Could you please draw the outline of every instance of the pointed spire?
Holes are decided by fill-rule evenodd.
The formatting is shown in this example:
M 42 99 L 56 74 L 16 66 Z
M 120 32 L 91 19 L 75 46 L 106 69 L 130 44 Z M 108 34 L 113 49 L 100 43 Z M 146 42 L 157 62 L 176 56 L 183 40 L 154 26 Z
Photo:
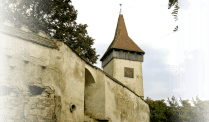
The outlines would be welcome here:
M 118 49 L 131 51 L 140 52 L 144 54 L 145 54 L 145 52 L 139 48 L 135 42 L 128 36 L 128 34 L 125 24 L 124 19 L 122 14 L 121 14 L 120 14 L 118 19 L 117 28 L 116 26 L 115 36 L 112 42 L 103 56 L 100 60 L 103 60 L 104 56 L 112 49 Z M 121 9 L 120 8 L 120 13 L 121 13 Z M 122 5 L 121 3 L 120 5 Z
M 121 14 L 121 8 L 122 4 L 120 4 L 120 13 L 118 14 Z

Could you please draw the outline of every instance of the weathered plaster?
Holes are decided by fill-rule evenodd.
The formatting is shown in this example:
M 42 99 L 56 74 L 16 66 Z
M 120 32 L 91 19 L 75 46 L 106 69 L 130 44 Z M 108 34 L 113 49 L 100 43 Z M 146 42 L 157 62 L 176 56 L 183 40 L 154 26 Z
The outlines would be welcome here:
M 85 112 L 85 115 L 92 117 L 96 119 L 106 118 L 105 117 L 105 89 L 104 85 L 105 81 L 105 75 L 101 72 L 99 70 L 93 69 L 96 71 L 96 75 L 97 74 L 95 79 L 97 79 L 95 83 L 87 84 L 86 83 L 85 90 L 85 106 L 86 108 L 84 112 Z
M 122 82 L 125 85 L 135 92 L 137 94 L 143 98 L 144 94 L 143 87 L 143 81 L 142 66 L 142 62 L 129 60 L 123 59 L 114 58 L 104 67 L 104 71 L 115 78 Z M 134 74 L 133 78 L 125 77 L 124 74 L 124 67 L 131 68 L 135 69 L 134 70 Z
M 135 121 L 144 122 L 148 122 L 149 120 L 149 107 L 142 99 L 138 97 L 127 89 L 116 83 L 111 81 L 111 79 L 107 78 L 106 79 L 105 89 L 106 93 L 106 100 L 105 98 L 106 104 L 106 117 L 108 117 L 112 119 L 112 121 L 117 122 L 137 122 Z
M 130 89 L 123 84 L 130 86 L 128 87 L 135 89 L 129 84 L 124 84 L 127 82 L 133 82 L 126 79 L 128 81 L 123 81 L 119 78 L 119 74 L 122 72 L 118 64 L 113 71 L 112 69 L 114 78 L 110 76 L 84 59 L 80 57 L 62 42 L 56 41 L 56 45 L 50 42 L 50 40 L 39 36 L 28 33 L 20 32 L 16 29 L 7 28 L 5 34 L 1 29 L 0 35 L 3 40 L 0 46 L 3 62 L 0 75 L 1 79 L 0 89 L 5 91 L 0 94 L 1 101 L 0 112 L 0 117 L 7 121 L 43 121 L 74 122 L 82 122 L 86 120 L 98 122 L 102 120 L 111 122 L 128 121 L 130 122 L 135 121 L 148 121 L 149 108 L 147 103 L 145 102 Z M 141 70 L 141 63 L 131 63 L 135 65 L 130 65 L 122 60 L 114 60 L 117 62 L 123 64 L 121 65 L 137 68 L 137 70 Z M 140 75 L 141 71 L 133 71 Z M 144 85 L 135 83 L 137 86 Z M 84 100 L 86 108 L 84 110 Z M 26 35 L 30 35 L 30 37 L 24 36 Z M 119 73 L 115 73 L 117 69 Z M 21 35 L 17 35 L 18 32 Z

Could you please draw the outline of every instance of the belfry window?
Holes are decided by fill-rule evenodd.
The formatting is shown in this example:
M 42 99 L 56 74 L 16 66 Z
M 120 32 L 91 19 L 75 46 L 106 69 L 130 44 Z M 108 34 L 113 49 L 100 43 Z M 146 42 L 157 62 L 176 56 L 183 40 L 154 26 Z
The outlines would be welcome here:
M 134 78 L 134 68 L 130 68 L 124 67 L 124 77 Z

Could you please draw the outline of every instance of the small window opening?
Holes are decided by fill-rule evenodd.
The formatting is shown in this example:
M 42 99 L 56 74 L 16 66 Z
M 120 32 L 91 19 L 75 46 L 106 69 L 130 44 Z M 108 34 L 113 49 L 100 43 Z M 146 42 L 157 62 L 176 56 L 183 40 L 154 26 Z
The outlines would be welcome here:
M 72 112 L 76 110 L 76 106 L 73 104 L 72 104 L 70 109 L 71 113 L 74 113 Z

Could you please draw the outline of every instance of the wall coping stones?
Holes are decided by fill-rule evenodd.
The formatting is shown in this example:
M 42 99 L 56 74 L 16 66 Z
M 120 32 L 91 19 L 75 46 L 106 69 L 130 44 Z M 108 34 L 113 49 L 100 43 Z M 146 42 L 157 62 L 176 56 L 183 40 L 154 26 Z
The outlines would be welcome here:
M 1 27 L 0 32 L 5 34 L 10 35 L 14 37 L 15 37 L 28 41 L 39 44 L 40 45 L 54 49 L 58 49 L 58 47 L 55 42 L 51 39 L 49 39 L 45 38 L 33 33 L 23 31 L 14 27 L 4 26 L 6 25 L 1 24 L 0 25 L 2 28 Z

